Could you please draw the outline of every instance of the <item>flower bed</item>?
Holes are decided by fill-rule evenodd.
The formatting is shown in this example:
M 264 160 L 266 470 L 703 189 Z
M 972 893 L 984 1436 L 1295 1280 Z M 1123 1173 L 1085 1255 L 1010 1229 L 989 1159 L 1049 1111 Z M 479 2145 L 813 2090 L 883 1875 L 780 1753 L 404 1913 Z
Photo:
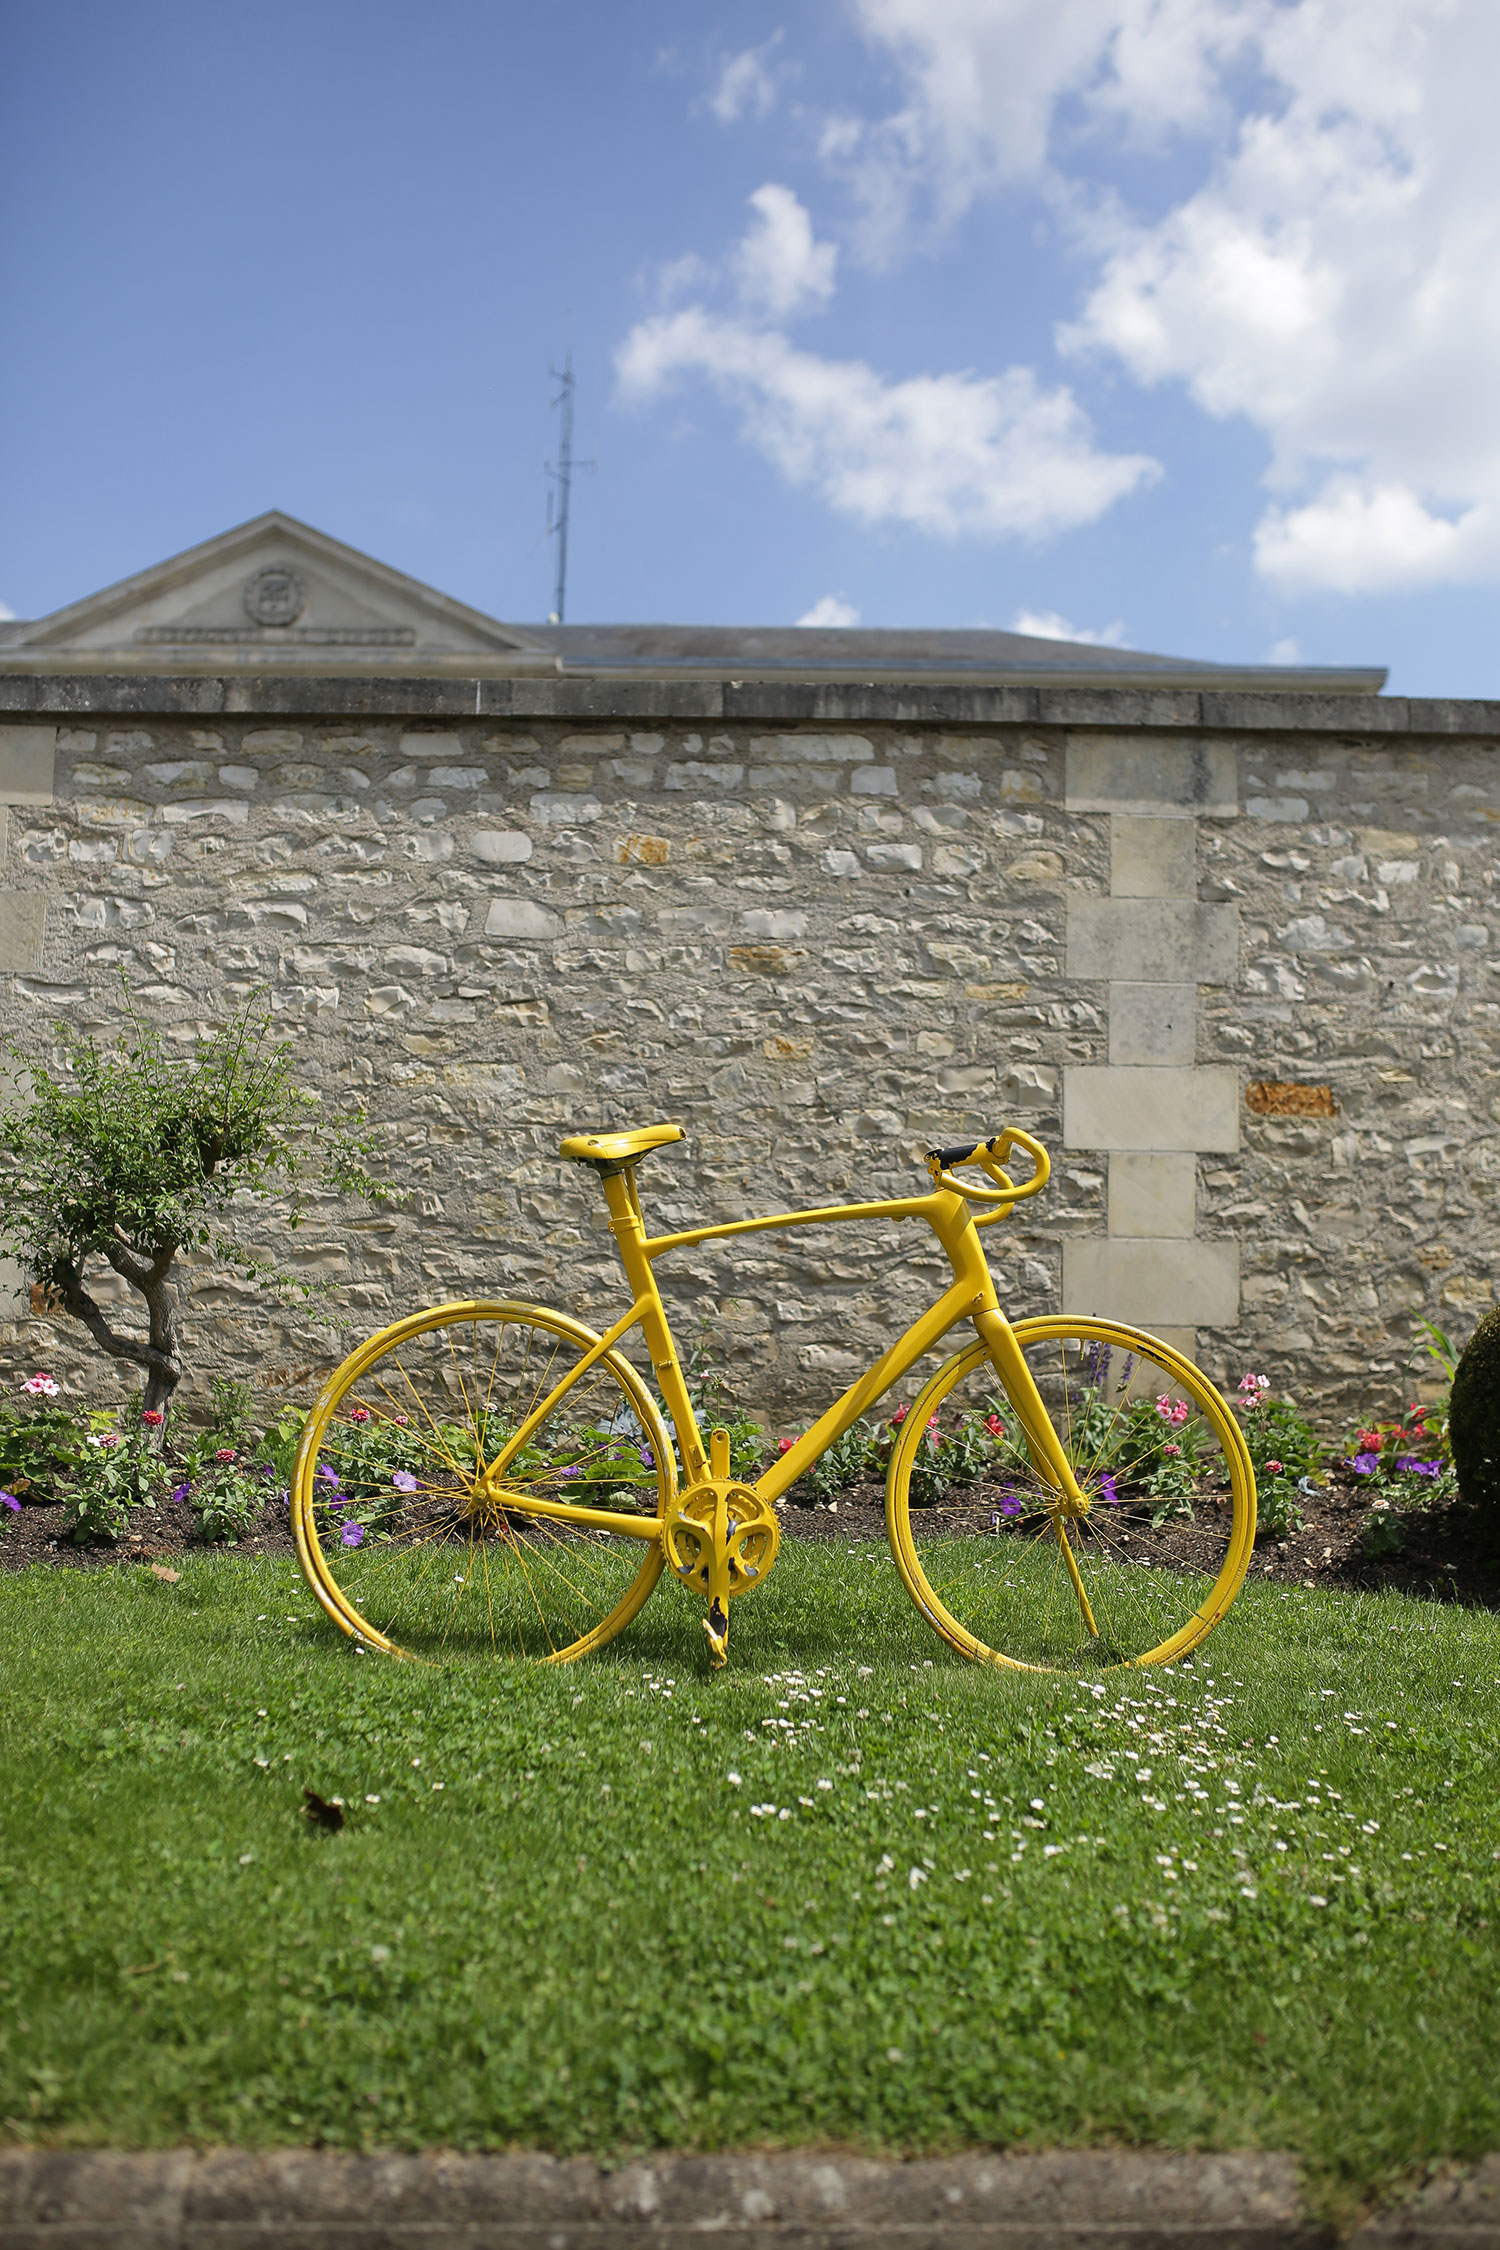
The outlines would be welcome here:
M 0 1412 L 0 1567 L 145 1561 L 165 1567 L 191 1545 L 216 1544 L 261 1557 L 292 1552 L 287 1485 L 302 1417 L 291 1409 L 259 1431 L 244 1387 L 217 1384 L 208 1425 L 181 1433 L 140 1408 L 93 1412 L 61 1405 L 58 1383 L 38 1371 Z M 1442 1404 L 1411 1404 L 1400 1417 L 1361 1425 L 1332 1447 L 1324 1444 L 1291 1400 L 1273 1395 L 1267 1377 L 1247 1371 L 1232 1398 L 1258 1475 L 1259 1530 L 1251 1574 L 1287 1583 L 1385 1585 L 1494 1605 L 1500 1601 L 1500 1559 L 1488 1531 L 1458 1504 Z M 1110 1506 L 1133 1500 L 1133 1559 L 1160 1568 L 1194 1568 L 1193 1433 L 1186 1401 L 1166 1395 L 1106 1402 L 1101 1390 L 1090 1409 L 1129 1433 L 1130 1488 L 1106 1468 L 1097 1478 L 1099 1500 Z M 997 1399 L 984 1410 L 929 1421 L 912 1471 L 912 1503 L 932 1512 L 933 1526 L 981 1536 L 1002 1530 L 1018 1504 L 1007 1475 L 1021 1441 L 1009 1405 Z M 788 1535 L 816 1540 L 885 1537 L 885 1464 L 910 1409 L 899 1403 L 886 1419 L 854 1424 L 789 1495 L 782 1517 Z M 348 1514 L 342 1534 L 351 1546 L 413 1489 L 418 1461 L 407 1459 L 397 1426 L 357 1427 L 368 1415 L 356 1406 L 319 1472 Z M 755 1423 L 717 1397 L 701 1402 L 733 1425 L 735 1474 L 752 1478 L 769 1455 Z

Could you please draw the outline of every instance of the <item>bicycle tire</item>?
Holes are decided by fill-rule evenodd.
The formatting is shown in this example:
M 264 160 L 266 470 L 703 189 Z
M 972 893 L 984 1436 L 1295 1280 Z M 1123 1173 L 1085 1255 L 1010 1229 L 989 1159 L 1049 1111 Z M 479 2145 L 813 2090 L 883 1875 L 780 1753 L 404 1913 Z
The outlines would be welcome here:
M 637 1614 L 661 1575 L 664 1558 L 658 1527 L 675 1492 L 675 1458 L 659 1410 L 639 1373 L 617 1351 L 604 1352 L 527 1442 L 504 1489 L 564 1505 L 572 1500 L 641 1519 L 639 1538 L 511 1509 L 480 1481 L 485 1463 L 560 1377 L 599 1341 L 596 1332 L 556 1310 L 519 1301 L 470 1300 L 429 1308 L 380 1331 L 351 1354 L 323 1385 L 304 1427 L 293 1476 L 292 1513 L 298 1560 L 323 1610 L 346 1633 L 368 1647 L 398 1656 L 472 1654 L 566 1663 L 604 1646 Z
M 976 1661 L 1034 1671 L 1084 1672 L 1175 1661 L 1197 1646 L 1226 1612 L 1244 1580 L 1255 1536 L 1255 1479 L 1247 1447 L 1226 1401 L 1204 1373 L 1165 1342 L 1123 1324 L 1059 1316 L 1025 1320 L 1014 1329 L 1087 1501 L 1087 1514 L 1070 1518 L 1058 1507 L 1056 1490 L 1031 1458 L 982 1342 L 970 1343 L 937 1370 L 903 1421 L 887 1476 L 887 1531 L 898 1570 L 919 1609 L 949 1645 Z M 945 1414 L 949 1444 L 990 1459 L 973 1481 L 922 1507 L 941 1470 Z M 1091 1614 L 1086 1619 L 1060 1545 L 1066 1535 Z

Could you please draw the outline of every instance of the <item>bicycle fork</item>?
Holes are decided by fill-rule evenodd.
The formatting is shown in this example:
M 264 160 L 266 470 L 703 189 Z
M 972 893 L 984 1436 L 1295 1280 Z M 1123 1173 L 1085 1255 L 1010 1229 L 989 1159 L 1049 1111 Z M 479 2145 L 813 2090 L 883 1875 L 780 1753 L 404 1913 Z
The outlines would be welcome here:
M 1085 1516 L 1089 1506 L 1009 1323 L 997 1309 L 973 1314 L 974 1324 L 1018 1416 L 1036 1470 L 1052 1487 L 1057 1499 L 1049 1510 L 1054 1531 L 1087 1633 L 1098 1639 L 1098 1629 L 1067 1529 L 1068 1518 Z

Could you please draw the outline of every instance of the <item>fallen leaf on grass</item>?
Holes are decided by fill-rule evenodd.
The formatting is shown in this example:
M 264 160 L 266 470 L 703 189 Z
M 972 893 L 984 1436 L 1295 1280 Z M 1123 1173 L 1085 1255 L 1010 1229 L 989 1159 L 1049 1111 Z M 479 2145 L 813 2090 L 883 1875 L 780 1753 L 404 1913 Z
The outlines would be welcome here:
M 122 1969 L 121 1974 L 130 1977 L 143 1975 L 164 1967 L 169 1957 L 163 1957 L 155 1961 L 140 1965 L 128 1966 Z
M 167 1566 L 154 1562 L 149 1565 L 151 1573 L 164 1582 L 172 1584 L 180 1582 L 181 1573 Z
M 307 1819 L 315 1825 L 335 1832 L 343 1827 L 345 1818 L 343 1807 L 338 1801 L 327 1800 L 311 1789 L 304 1787 L 304 1809 Z

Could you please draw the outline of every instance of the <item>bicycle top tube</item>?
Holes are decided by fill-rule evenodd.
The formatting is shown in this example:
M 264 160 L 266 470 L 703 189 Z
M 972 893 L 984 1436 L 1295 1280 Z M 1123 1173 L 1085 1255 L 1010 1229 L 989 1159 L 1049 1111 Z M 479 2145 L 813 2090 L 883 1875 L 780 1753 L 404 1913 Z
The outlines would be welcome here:
M 990 1139 L 926 1152 L 932 1189 L 923 1195 L 816 1207 L 798 1212 L 783 1212 L 656 1235 L 647 1235 L 634 1175 L 636 1165 L 647 1153 L 685 1138 L 684 1127 L 670 1122 L 632 1129 L 570 1136 L 561 1143 L 560 1154 L 593 1167 L 602 1180 L 624 1174 L 631 1210 L 642 1226 L 641 1248 L 650 1260 L 671 1249 L 756 1231 L 875 1218 L 924 1217 L 942 1234 L 955 1215 L 953 1199 L 990 1206 L 982 1218 L 966 1212 L 964 1219 L 982 1227 L 1006 1216 L 1015 1202 L 1041 1191 L 1051 1170 L 1044 1146 L 1017 1127 L 1008 1127 Z M 1012 1145 L 1022 1146 L 1033 1159 L 1033 1178 L 1017 1186 L 1002 1167 Z M 955 1167 L 977 1164 L 995 1185 L 984 1187 L 955 1178 Z

